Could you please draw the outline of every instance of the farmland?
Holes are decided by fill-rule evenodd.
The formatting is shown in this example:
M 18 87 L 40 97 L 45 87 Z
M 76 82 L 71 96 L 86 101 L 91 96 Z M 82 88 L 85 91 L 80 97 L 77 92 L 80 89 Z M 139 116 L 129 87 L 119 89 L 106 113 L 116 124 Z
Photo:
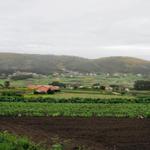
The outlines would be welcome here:
M 3 116 L 75 116 L 90 117 L 94 116 L 105 117 L 126 117 L 135 118 L 141 117 L 141 116 L 146 118 L 150 117 L 150 104 L 58 104 L 38 103 L 25 103 L 19 102 L 21 103 L 16 102 L 10 103 L 2 103 L 1 101 L 0 106 L 1 106 L 0 115 Z
M 92 85 L 94 83 L 109 84 L 124 84 L 130 87 L 133 87 L 134 81 L 138 80 L 142 80 L 146 78 L 146 79 L 150 79 L 150 76 L 148 75 L 144 75 L 140 76 L 133 74 L 121 74 L 116 76 L 115 73 L 113 76 L 113 74 L 108 76 L 107 74 L 102 74 L 94 76 L 84 75 L 56 75 L 58 76 L 49 75 L 45 76 L 41 75 L 35 78 L 29 78 L 25 80 L 16 80 L 10 79 L 12 86 L 19 87 L 25 87 L 30 84 L 46 84 L 50 83 L 54 81 L 57 81 L 62 82 L 66 84 L 75 83 L 80 83 L 82 85 L 87 86 L 87 87 Z M 0 83 L 2 83 L 5 81 L 3 80 L 7 80 L 7 77 L 6 79 L 0 79 Z
M 1 0 L 0 3 L 0 150 L 150 150 L 150 0 L 95 0 Z
M 22 138 L 15 135 L 25 135 L 36 143 L 41 143 L 43 148 L 53 150 L 53 144 L 54 146 L 54 150 L 107 150 L 111 150 L 115 148 L 118 150 L 122 150 L 126 149 L 137 150 L 135 145 L 144 150 L 149 150 L 150 144 L 147 140 L 149 136 L 150 100 L 150 94 L 149 90 L 138 91 L 133 89 L 134 80 L 144 79 L 144 77 L 132 75 L 117 77 L 97 75 L 93 77 L 89 76 L 63 77 L 59 77 L 47 76 L 35 79 L 17 80 L 10 80 L 10 87 L 6 87 L 2 86 L 0 90 L 0 130 L 2 135 L 5 130 L 9 132 L 7 136 L 13 137 L 10 133 L 14 133 L 14 140 L 22 140 Z M 35 94 L 34 91 L 28 88 L 28 84 L 45 85 L 56 81 L 67 85 L 67 87 L 62 87 L 60 91 L 52 94 Z M 122 85 L 126 85 L 129 90 L 128 92 L 118 90 L 112 91 L 93 87 L 93 83 L 100 83 L 106 87 L 111 84 Z M 81 86 L 73 88 L 69 86 L 78 84 Z M 4 82 L 8 80 L 1 80 L 1 84 L 5 86 Z M 132 126 L 135 122 L 139 124 L 134 127 Z M 26 139 L 31 145 L 35 144 Z M 39 145 L 35 145 L 36 148 Z
M 149 140 L 150 138 L 150 132 L 149 128 L 150 124 L 150 119 L 141 119 L 119 118 L 121 119 L 110 117 L 112 118 L 90 117 L 49 117 L 13 117 L 7 116 L 9 117 L 3 116 L 5 117 L 0 117 L 1 122 L 0 127 L 1 130 L 7 130 L 12 133 L 19 135 L 25 135 L 31 139 L 36 143 L 40 143 L 45 145 L 50 146 L 50 150 L 52 145 L 56 143 L 63 145 L 63 149 L 58 149 L 60 150 L 75 150 L 73 149 L 80 150 L 114 150 L 115 147 L 118 150 L 149 150 L 150 144 Z M 53 150 L 59 150 L 55 149 Z
M 47 97 L 60 99 L 61 98 L 67 99 L 72 98 L 91 98 L 95 99 L 97 98 L 104 99 L 117 98 L 128 99 L 132 99 L 135 97 L 133 96 L 127 95 L 123 96 L 115 95 L 106 94 L 102 94 L 98 91 L 75 91 L 77 90 L 73 91 L 74 90 L 70 91 L 66 91 L 59 93 L 57 93 L 53 95 L 43 95 L 40 97 L 45 97 L 45 98 Z M 32 95 L 25 95 L 25 97 L 39 97 L 39 95 L 34 95 L 30 94 Z

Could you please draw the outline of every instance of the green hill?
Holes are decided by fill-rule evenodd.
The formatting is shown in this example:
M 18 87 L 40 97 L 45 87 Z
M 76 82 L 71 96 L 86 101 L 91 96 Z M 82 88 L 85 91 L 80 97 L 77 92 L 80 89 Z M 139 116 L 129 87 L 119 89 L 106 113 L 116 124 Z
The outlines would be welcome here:
M 32 72 L 38 73 L 41 74 L 47 74 L 55 72 L 62 72 L 63 70 L 67 70 L 76 71 L 84 73 L 88 72 L 105 73 L 117 73 L 115 72 L 122 73 L 134 73 L 149 74 L 150 72 L 150 61 L 129 57 L 109 57 L 97 59 L 88 59 L 79 57 L 69 56 L 64 56 L 46 55 L 28 54 L 24 54 L 4 53 L 0 53 L 0 73 L 12 73 L 17 71 Z

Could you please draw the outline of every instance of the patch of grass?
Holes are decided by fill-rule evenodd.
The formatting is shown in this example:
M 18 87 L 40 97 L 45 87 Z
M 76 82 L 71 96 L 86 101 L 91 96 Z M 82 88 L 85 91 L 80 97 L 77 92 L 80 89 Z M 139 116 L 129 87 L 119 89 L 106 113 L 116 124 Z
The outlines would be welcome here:
M 24 137 L 20 137 L 10 134 L 7 132 L 0 132 L 0 150 L 44 150 L 44 149 L 30 141 L 26 138 Z

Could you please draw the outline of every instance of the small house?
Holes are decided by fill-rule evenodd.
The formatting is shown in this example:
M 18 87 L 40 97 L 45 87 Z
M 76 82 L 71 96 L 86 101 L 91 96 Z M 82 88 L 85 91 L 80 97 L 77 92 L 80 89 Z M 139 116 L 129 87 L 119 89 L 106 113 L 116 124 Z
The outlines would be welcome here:
M 34 94 L 52 94 L 56 92 L 60 91 L 60 87 L 56 86 L 48 85 L 30 85 L 28 88 L 32 90 L 34 90 Z

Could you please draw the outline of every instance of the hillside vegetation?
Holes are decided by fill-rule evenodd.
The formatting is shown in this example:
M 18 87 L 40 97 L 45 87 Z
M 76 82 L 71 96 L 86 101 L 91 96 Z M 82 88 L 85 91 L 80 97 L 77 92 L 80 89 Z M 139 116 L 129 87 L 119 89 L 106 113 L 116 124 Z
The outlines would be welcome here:
M 42 74 L 49 74 L 55 72 L 62 72 L 65 70 L 73 71 L 77 71 L 83 73 L 91 72 L 100 73 L 117 73 L 115 72 L 122 73 L 134 73 L 149 74 L 150 72 L 150 61 L 143 60 L 135 58 L 127 57 L 111 57 L 96 59 L 88 59 L 79 57 L 69 56 L 63 56 L 47 55 L 27 54 L 22 54 L 4 53 L 0 53 L 0 73 L 12 73 L 17 71 L 32 72 Z

